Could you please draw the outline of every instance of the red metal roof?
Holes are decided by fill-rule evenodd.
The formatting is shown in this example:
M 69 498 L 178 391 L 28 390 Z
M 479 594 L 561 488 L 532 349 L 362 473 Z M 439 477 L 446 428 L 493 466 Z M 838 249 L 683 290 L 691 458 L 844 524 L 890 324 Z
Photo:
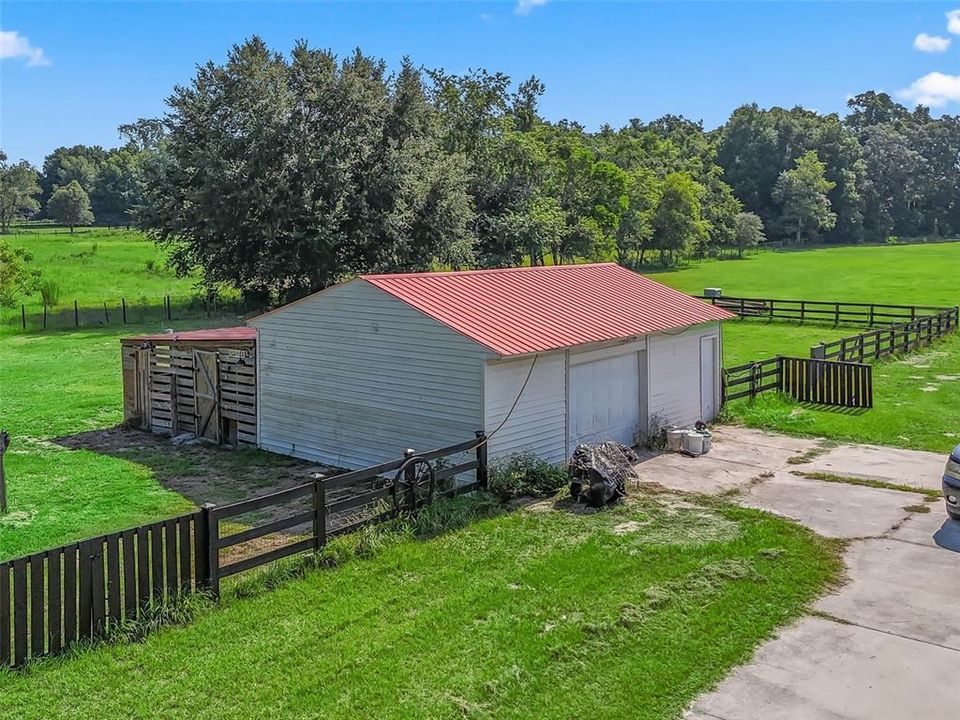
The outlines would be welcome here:
M 147 341 L 156 342 L 190 342 L 213 341 L 232 342 L 256 340 L 256 329 L 252 327 L 239 326 L 233 327 L 213 328 L 147 335 L 125 338 L 125 341 L 143 342 Z
M 469 271 L 362 276 L 364 280 L 503 356 L 540 352 L 594 342 L 619 339 L 706 322 L 734 318 L 732 314 L 665 286 L 613 263 Z

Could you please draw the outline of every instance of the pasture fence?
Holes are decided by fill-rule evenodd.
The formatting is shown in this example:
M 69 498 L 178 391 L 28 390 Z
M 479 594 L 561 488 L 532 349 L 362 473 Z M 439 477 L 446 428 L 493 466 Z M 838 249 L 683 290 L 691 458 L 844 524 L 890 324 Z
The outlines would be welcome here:
M 79 641 L 102 638 L 122 624 L 140 619 L 153 604 L 175 601 L 182 594 L 201 592 L 219 596 L 221 580 L 299 553 L 320 551 L 332 538 L 408 512 L 412 514 L 438 499 L 487 488 L 487 436 L 480 430 L 474 439 L 421 454 L 409 449 L 393 461 L 330 477 L 318 477 L 294 487 L 223 506 L 207 505 L 195 512 L 0 562 L 0 668 L 18 668 L 31 660 L 60 653 Z
M 188 319 L 196 319 L 229 316 L 239 316 L 264 309 L 261 305 L 238 298 L 207 297 L 202 295 L 180 296 L 164 295 L 158 298 L 128 298 L 124 297 L 100 301 L 70 300 L 52 305 L 45 303 L 22 303 L 17 307 L 0 307 L 0 325 L 26 331 L 60 330 L 118 325 L 130 325 Z
M 914 321 L 920 318 L 952 312 L 956 318 L 958 307 L 914 305 L 899 305 L 876 303 L 837 302 L 729 296 L 712 297 L 698 294 L 700 299 L 727 310 L 743 318 L 785 319 L 803 323 L 808 321 L 835 325 L 865 325 L 873 327 Z
M 922 316 L 906 322 L 893 324 L 888 327 L 869 331 L 830 342 L 822 342 L 810 349 L 810 357 L 821 359 L 854 360 L 861 363 L 876 360 L 892 355 L 906 354 L 932 343 L 936 340 L 956 331 L 960 325 L 960 310 L 956 307 L 943 309 L 935 314 Z
M 828 406 L 855 408 L 872 408 L 873 401 L 872 367 L 868 364 L 809 358 L 778 356 L 724 369 L 722 373 L 723 402 L 747 397 L 754 398 L 761 393 L 771 391 L 784 393 L 798 401 Z

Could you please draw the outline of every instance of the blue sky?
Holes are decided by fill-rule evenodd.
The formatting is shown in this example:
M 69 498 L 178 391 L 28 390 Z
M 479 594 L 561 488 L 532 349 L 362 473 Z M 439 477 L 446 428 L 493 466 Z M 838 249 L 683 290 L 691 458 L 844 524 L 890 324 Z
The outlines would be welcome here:
M 0 146 L 12 157 L 39 163 L 55 146 L 82 143 L 116 146 L 118 124 L 164 113 L 164 99 L 176 83 L 188 83 L 197 63 L 223 60 L 231 44 L 258 33 L 275 49 L 288 50 L 299 37 L 342 54 L 357 46 L 394 64 L 406 53 L 417 63 L 454 72 L 480 66 L 522 79 L 536 73 L 548 86 L 541 110 L 549 119 L 574 118 L 593 130 L 605 121 L 619 127 L 633 117 L 649 120 L 668 112 L 703 120 L 709 128 L 718 125 L 740 104 L 803 106 L 823 112 L 843 111 L 847 96 L 870 88 L 898 94 L 907 105 L 917 98 L 940 104 L 934 111 L 960 114 L 960 0 L 944 3 L 591 2 L 512 0 L 508 2 L 390 2 L 386 3 L 250 2 L 4 2 L 0 22 Z

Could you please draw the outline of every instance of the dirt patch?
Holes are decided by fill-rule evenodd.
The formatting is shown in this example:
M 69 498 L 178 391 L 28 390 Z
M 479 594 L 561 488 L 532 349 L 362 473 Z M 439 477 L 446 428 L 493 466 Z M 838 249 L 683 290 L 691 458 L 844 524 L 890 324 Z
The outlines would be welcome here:
M 199 506 L 205 503 L 223 505 L 299 485 L 316 477 L 335 475 L 339 470 L 251 448 L 233 448 L 202 443 L 176 445 L 167 438 L 136 430 L 115 427 L 108 429 L 91 431 L 58 438 L 55 443 L 67 449 L 89 451 L 117 457 L 148 468 L 161 485 L 182 495 Z M 260 524 L 297 512 L 292 507 L 274 506 L 236 519 L 242 524 Z

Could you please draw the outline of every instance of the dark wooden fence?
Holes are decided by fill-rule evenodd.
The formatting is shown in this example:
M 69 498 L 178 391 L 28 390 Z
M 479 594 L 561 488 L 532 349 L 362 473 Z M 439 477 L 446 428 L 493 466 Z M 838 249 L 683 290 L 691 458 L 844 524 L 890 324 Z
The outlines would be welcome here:
M 786 319 L 801 322 L 807 321 L 837 325 L 861 325 L 874 326 L 910 322 L 924 317 L 950 313 L 956 318 L 959 309 L 932 306 L 818 301 L 724 296 L 718 297 L 696 296 L 705 301 L 746 318 Z
M 192 592 L 204 586 L 209 576 L 206 551 L 208 522 L 206 513 L 202 511 L 86 540 L 0 563 L 0 667 L 22 665 L 26 660 L 57 653 L 77 641 L 102 636 L 120 622 L 137 618 L 150 601 L 166 601 L 183 592 Z
M 869 408 L 873 406 L 872 366 L 859 363 L 779 356 L 724 369 L 723 374 L 723 402 L 746 397 L 752 398 L 761 393 L 773 390 L 784 393 L 799 401 L 830 406 L 857 408 Z
M 138 619 L 152 601 L 174 600 L 179 594 L 205 590 L 217 597 L 222 579 L 298 553 L 320 550 L 331 538 L 406 512 L 413 512 L 437 499 L 487 488 L 487 437 L 479 431 L 476 438 L 456 445 L 419 454 L 411 450 L 394 461 L 328 478 L 321 478 L 281 491 L 224 506 L 206 506 L 194 513 L 74 543 L 0 563 L 0 667 L 20 667 L 28 660 L 58 653 L 79 640 L 102 637 L 119 623 Z M 287 513 L 277 519 L 256 522 L 256 514 L 268 509 Z
M 781 357 L 781 391 L 799 401 L 823 405 L 865 409 L 873 407 L 872 366 L 860 363 L 788 357 Z
M 960 323 L 960 315 L 957 308 L 947 308 L 933 315 L 926 315 L 906 322 L 894 324 L 884 328 L 868 331 L 827 343 L 821 343 L 811 348 L 810 353 L 812 358 L 823 359 L 854 360 L 861 363 L 880 359 L 886 356 L 909 353 L 957 330 Z
M 773 357 L 729 368 L 724 368 L 722 372 L 723 386 L 723 401 L 725 402 L 747 397 L 752 398 L 761 393 L 772 390 L 781 391 L 782 365 L 780 357 Z

